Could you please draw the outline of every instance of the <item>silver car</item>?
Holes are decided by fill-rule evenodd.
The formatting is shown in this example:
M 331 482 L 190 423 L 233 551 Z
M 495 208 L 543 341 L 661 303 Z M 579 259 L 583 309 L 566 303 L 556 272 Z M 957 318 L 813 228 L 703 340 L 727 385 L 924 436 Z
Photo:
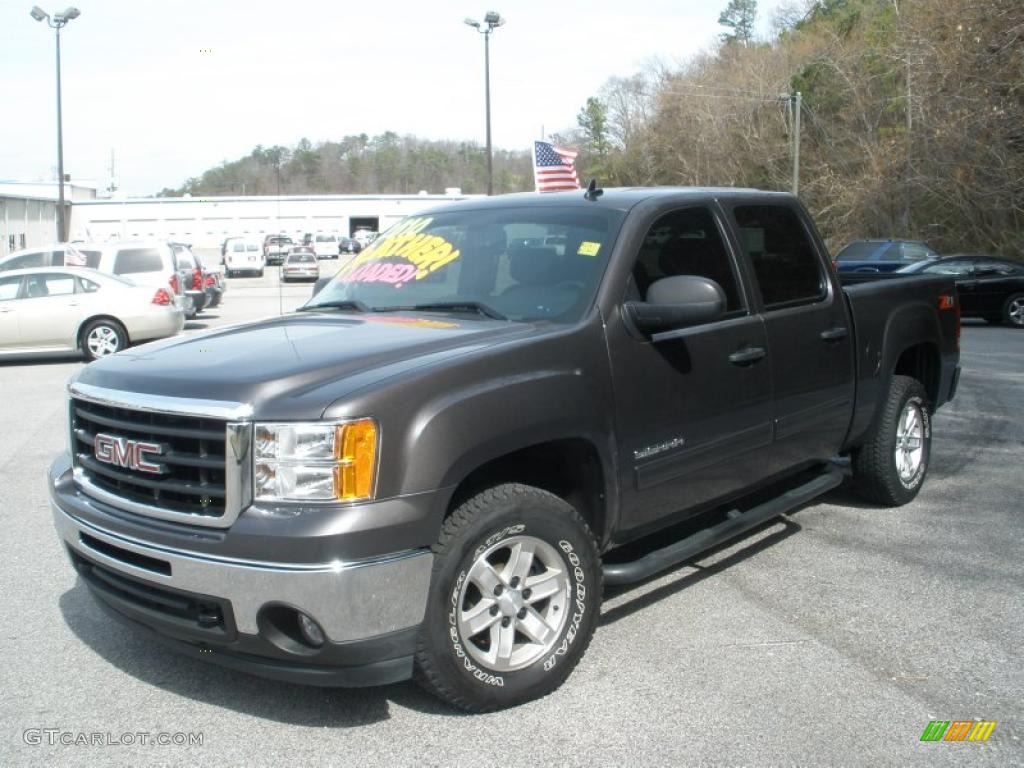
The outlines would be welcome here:
M 286 257 L 281 268 L 281 279 L 286 282 L 294 279 L 317 280 L 320 274 L 317 256 L 309 249 L 300 247 L 292 249 Z
M 91 360 L 114 353 L 132 344 L 177 334 L 184 327 L 185 316 L 180 304 L 175 302 L 170 287 L 139 286 L 126 279 L 87 268 L 52 267 L 14 270 L 0 273 L 0 358 L 15 355 L 37 355 L 79 352 Z

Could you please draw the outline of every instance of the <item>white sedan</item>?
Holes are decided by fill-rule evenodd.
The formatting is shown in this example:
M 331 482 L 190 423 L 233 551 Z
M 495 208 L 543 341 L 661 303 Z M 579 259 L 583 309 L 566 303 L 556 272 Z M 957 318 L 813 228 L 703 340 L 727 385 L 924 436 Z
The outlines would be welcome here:
M 183 329 L 185 321 L 183 309 L 168 289 L 137 285 L 126 279 L 85 268 L 54 267 L 13 270 L 0 274 L 0 358 L 15 355 L 37 355 L 79 352 L 91 360 L 114 353 L 132 344 L 174 335 Z

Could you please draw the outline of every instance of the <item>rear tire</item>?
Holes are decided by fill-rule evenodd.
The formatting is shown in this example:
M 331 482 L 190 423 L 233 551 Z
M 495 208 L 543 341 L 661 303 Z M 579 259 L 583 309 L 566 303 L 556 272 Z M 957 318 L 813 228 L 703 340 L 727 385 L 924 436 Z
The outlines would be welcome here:
M 80 339 L 80 347 L 87 360 L 92 361 L 107 356 L 123 349 L 127 346 L 127 333 L 120 323 L 111 319 L 98 319 L 90 322 L 82 329 Z
M 455 707 L 472 712 L 494 711 L 542 697 L 556 689 L 580 661 L 592 636 L 599 615 L 602 585 L 600 557 L 591 531 L 572 505 L 546 491 L 521 484 L 502 484 L 481 492 L 458 507 L 445 522 L 437 544 L 426 613 L 416 652 L 416 681 L 425 689 Z
M 1019 329 L 1024 329 L 1024 293 L 1010 295 L 1004 305 L 1002 318 L 1005 325 Z
M 895 375 L 892 379 L 881 413 L 867 441 L 853 453 L 852 462 L 855 486 L 859 494 L 867 500 L 889 507 L 902 506 L 915 498 L 924 482 L 930 459 L 930 407 L 926 392 L 920 382 L 910 377 Z

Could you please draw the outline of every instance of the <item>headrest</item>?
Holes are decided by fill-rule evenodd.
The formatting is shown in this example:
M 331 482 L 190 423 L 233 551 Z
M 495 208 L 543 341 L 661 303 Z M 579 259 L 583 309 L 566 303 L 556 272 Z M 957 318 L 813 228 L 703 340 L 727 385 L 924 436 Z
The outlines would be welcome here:
M 715 258 L 715 253 L 707 239 L 685 238 L 676 238 L 665 245 L 659 258 L 659 267 L 663 274 L 669 275 L 680 274 L 689 274 L 701 271 L 701 265 L 706 265 L 709 259 Z
M 555 249 L 551 247 L 534 247 L 519 246 L 509 251 L 509 265 L 511 277 L 520 284 L 535 285 L 553 284 L 558 281 L 562 263 L 557 254 Z

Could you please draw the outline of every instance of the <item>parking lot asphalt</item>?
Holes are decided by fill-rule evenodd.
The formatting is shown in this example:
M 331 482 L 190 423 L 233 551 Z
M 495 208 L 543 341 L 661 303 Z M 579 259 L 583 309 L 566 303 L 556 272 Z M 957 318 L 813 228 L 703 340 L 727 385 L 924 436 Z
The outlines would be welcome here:
M 872 508 L 843 488 L 737 542 L 637 587 L 608 594 L 593 645 L 566 685 L 543 700 L 501 713 L 470 717 L 447 709 L 409 683 L 377 689 L 323 690 L 267 681 L 172 655 L 106 618 L 74 576 L 52 528 L 43 471 L 65 446 L 64 382 L 83 362 L 56 361 L 0 362 L 0 505 L 6 525 L 0 540 L 0 577 L 4 598 L 0 684 L 0 765 L 610 765 L 917 765 L 1024 766 L 1024 495 L 1021 491 L 1024 433 L 1024 332 L 972 323 L 963 332 L 963 376 L 958 398 L 935 415 L 931 473 L 917 501 L 896 510 Z M 309 286 L 277 286 L 275 268 L 262 278 L 232 279 L 222 307 L 201 314 L 186 333 L 290 310 L 309 296 Z M 988 743 L 922 743 L 919 738 L 930 720 L 998 720 Z M 201 746 L 143 744 L 160 733 L 202 734 Z

